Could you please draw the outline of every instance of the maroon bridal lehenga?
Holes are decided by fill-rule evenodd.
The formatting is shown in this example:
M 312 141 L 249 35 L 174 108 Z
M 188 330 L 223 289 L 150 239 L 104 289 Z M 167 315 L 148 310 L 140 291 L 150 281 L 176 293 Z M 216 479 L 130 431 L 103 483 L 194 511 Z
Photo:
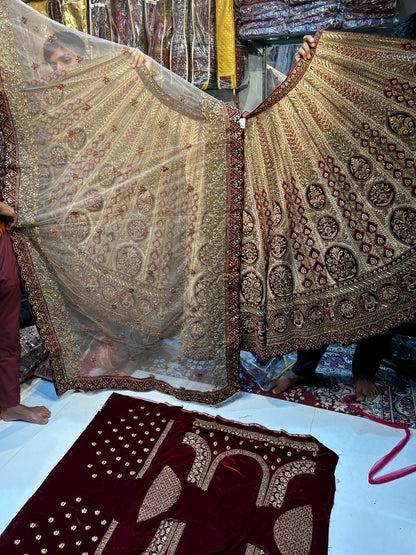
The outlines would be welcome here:
M 332 342 L 351 343 L 413 319 L 416 311 L 416 171 L 416 44 L 410 40 L 332 32 L 321 33 L 312 61 L 299 63 L 280 87 L 246 118 L 236 109 L 209 96 L 151 60 L 132 68 L 129 48 L 76 32 L 86 47 L 73 66 L 55 70 L 46 63 L 42 51 L 53 46 L 66 29 L 16 0 L 0 0 L 0 121 L 2 157 L 2 197 L 19 212 L 18 227 L 11 236 L 33 315 L 51 364 L 57 394 L 70 389 L 158 389 L 184 399 L 216 404 L 239 390 L 239 349 L 249 350 L 265 358 Z

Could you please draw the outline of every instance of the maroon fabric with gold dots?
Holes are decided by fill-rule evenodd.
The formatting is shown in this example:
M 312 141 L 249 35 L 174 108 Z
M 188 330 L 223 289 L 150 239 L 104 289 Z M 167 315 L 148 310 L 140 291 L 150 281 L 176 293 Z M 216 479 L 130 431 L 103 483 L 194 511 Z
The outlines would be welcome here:
M 252 554 L 322 554 L 327 552 L 329 518 L 335 490 L 334 470 L 339 457 L 311 436 L 298 436 L 269 430 L 257 425 L 246 425 L 182 409 L 113 393 L 103 408 L 0 537 L 0 551 L 9 555 L 53 553 L 153 554 L 204 555 L 217 553 L 245 555 Z

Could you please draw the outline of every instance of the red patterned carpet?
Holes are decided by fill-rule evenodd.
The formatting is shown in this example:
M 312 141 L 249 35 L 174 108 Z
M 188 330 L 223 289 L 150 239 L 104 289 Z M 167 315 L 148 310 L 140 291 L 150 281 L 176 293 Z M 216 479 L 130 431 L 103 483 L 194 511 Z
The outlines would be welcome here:
M 256 381 L 242 365 L 241 370 L 241 377 L 243 388 L 246 391 L 261 395 L 267 395 L 319 408 L 356 415 L 357 413 L 345 405 L 342 401 L 343 396 L 354 394 L 354 389 L 351 371 L 351 364 L 354 346 L 342 347 L 338 345 L 331 345 L 325 353 L 317 370 L 316 378 L 313 383 L 297 386 L 280 395 L 276 396 L 264 389 L 264 382 L 261 378 Z M 405 424 L 410 427 L 416 428 L 416 381 L 398 373 L 389 368 L 382 366 L 378 372 L 375 380 L 379 390 L 379 394 L 373 402 L 366 402 L 358 404 L 365 412 L 391 422 Z M 263 384 L 263 389 L 259 386 L 259 382 Z

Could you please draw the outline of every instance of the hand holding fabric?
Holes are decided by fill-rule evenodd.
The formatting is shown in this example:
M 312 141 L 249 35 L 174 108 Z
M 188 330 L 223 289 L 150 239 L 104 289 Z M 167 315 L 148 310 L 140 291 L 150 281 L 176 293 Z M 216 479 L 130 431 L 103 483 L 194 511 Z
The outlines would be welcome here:
M 130 63 L 133 68 L 139 68 L 144 66 L 150 71 L 152 63 L 152 59 L 139 50 L 137 49 L 132 49 L 130 52 Z
M 315 48 L 316 46 L 315 40 L 313 36 L 309 35 L 305 35 L 303 38 L 303 43 L 300 49 L 296 52 L 295 57 L 296 62 L 300 61 L 301 59 L 306 60 L 311 59 L 311 49 Z
M 17 223 L 17 221 L 18 217 L 13 208 L 2 202 L 0 202 L 0 216 L 4 217 L 7 229 L 10 229 L 10 227 L 14 227 Z

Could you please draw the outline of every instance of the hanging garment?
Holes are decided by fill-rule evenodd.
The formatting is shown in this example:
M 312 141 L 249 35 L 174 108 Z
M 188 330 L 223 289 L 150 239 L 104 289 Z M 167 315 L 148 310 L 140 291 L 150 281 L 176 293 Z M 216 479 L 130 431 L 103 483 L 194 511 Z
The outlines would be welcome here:
M 4 147 L 3 198 L 19 212 L 19 229 L 11 234 L 34 317 L 51 363 L 56 390 L 109 388 L 158 389 L 181 398 L 213 403 L 226 399 L 239 389 L 238 363 L 241 346 L 264 358 L 326 343 L 356 341 L 413 319 L 416 310 L 415 219 L 415 42 L 348 34 L 323 33 L 312 62 L 298 64 L 287 80 L 246 120 L 245 145 L 240 112 L 199 90 L 149 59 L 134 69 L 126 47 L 68 30 L 17 0 L 0 0 L 0 115 Z M 76 55 L 69 66 L 56 61 L 56 47 L 63 44 Z

